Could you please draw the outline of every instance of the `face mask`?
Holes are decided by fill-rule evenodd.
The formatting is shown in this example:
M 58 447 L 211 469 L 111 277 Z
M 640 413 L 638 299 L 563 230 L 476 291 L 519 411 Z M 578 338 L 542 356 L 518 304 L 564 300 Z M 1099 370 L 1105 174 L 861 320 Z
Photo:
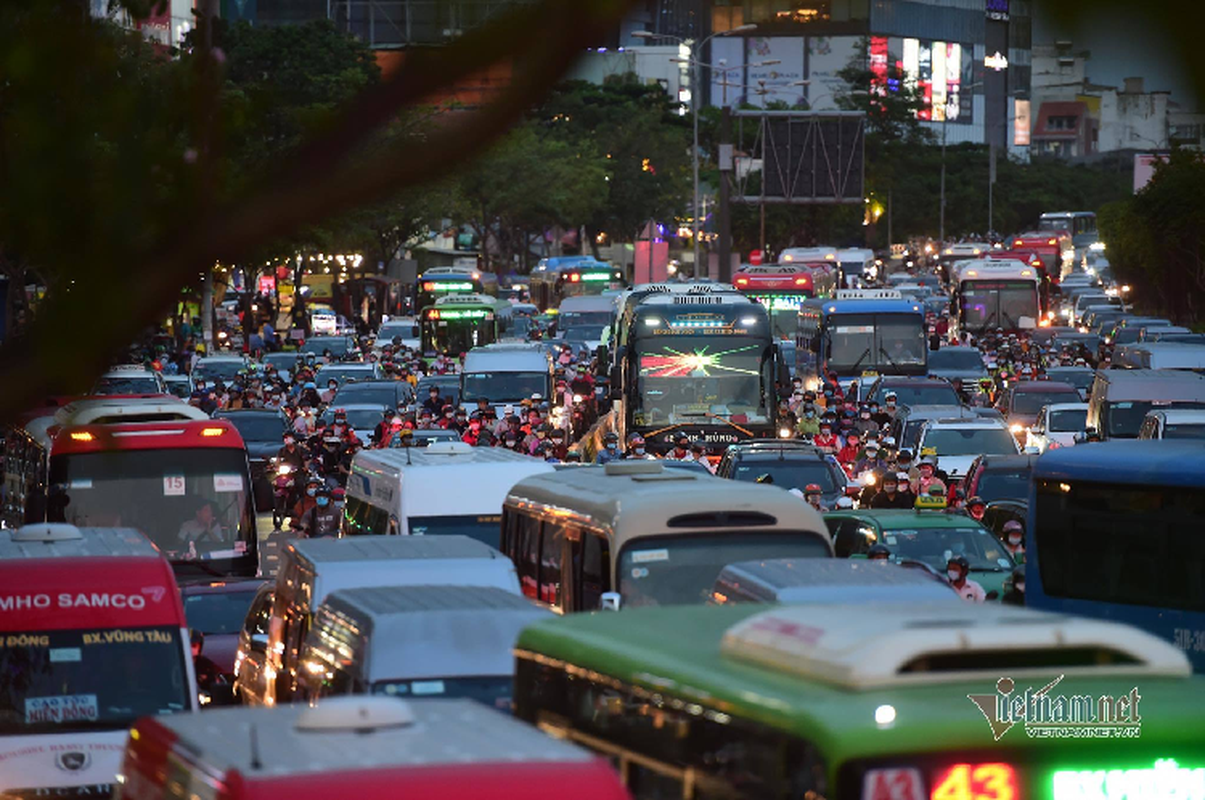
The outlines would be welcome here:
M 1014 545 L 1019 545 L 1022 540 L 1022 536 L 1018 534 L 1011 534 L 1009 537 L 1009 542 Z
M 809 419 L 814 417 L 814 412 L 812 411 L 806 411 L 805 413 L 805 417 L 809 418 Z
M 865 420 L 869 419 L 871 415 L 870 414 L 869 412 L 863 412 L 860 414 L 861 418 L 861 419 Z
M 1024 593 L 1025 589 L 1025 584 L 1023 581 L 1015 583 L 1015 589 L 1019 592 Z
M 316 495 L 317 489 L 315 488 L 310 488 L 305 491 L 307 495 L 312 497 Z
M 605 447 L 609 450 L 613 450 L 617 449 L 617 443 L 613 442 L 608 442 Z
M 950 580 L 953 581 L 957 581 L 960 575 L 960 571 L 956 569 L 947 570 L 947 574 Z
M 317 500 L 317 505 L 320 507 L 326 507 L 330 502 L 330 498 L 326 497 L 318 497 Z
M 634 453 L 637 455 L 644 455 L 645 453 L 645 448 L 643 447 L 636 447 L 638 448 L 634 448 Z

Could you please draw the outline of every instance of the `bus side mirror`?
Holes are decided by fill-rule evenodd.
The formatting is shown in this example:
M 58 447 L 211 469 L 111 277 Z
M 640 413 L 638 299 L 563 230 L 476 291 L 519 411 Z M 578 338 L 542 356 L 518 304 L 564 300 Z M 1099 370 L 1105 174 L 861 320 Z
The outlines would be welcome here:
M 251 652 L 265 653 L 267 652 L 268 640 L 268 636 L 265 634 L 251 634 L 249 644 Z
M 616 592 L 603 592 L 600 597 L 600 610 L 607 611 L 619 611 L 621 604 L 621 595 Z

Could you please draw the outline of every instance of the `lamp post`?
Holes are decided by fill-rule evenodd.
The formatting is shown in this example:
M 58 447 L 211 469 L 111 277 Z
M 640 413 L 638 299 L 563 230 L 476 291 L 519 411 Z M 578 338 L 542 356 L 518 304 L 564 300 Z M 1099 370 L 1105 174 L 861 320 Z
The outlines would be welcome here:
M 692 237 L 694 278 L 699 276 L 700 240 L 699 137 L 699 62 L 693 58 L 687 59 L 670 59 L 676 61 L 687 61 L 690 67 L 692 120 L 693 126 L 692 171 L 693 184 L 692 205 Z M 670 35 L 659 34 L 649 31 L 635 31 L 630 36 L 639 39 L 669 39 L 689 46 L 693 56 L 696 46 L 693 41 Z M 714 33 L 701 40 L 696 47 L 701 50 L 712 38 L 756 30 L 756 24 L 746 24 L 724 31 Z

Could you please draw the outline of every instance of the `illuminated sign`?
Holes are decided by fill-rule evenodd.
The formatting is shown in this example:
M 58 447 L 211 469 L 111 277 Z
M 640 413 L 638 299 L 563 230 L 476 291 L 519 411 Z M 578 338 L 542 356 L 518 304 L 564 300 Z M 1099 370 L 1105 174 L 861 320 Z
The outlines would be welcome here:
M 802 304 L 804 298 L 800 295 L 751 295 L 749 297 L 767 307 L 769 311 L 789 310 L 798 311 Z
M 1095 800 L 1126 800 L 1153 796 L 1183 798 L 1205 798 L 1205 767 L 1182 767 L 1173 759 L 1157 759 L 1153 768 L 1082 770 L 1061 770 L 1052 774 L 1052 800 L 1077 800 L 1091 798 Z
M 581 275 L 581 281 L 593 281 L 604 282 L 614 280 L 618 280 L 620 276 L 607 273 L 586 273 Z
M 1014 768 L 1006 763 L 986 763 L 980 764 L 958 763 L 936 774 L 930 796 L 930 800 L 1011 800 L 1021 796 Z
M 428 312 L 428 319 L 449 320 L 460 320 L 464 319 L 487 320 L 493 320 L 493 312 L 479 309 L 452 310 L 446 309 L 430 309 Z
M 473 284 L 468 282 L 423 282 L 423 289 L 426 291 L 471 291 L 475 288 Z
M 986 0 L 985 4 L 986 18 L 998 21 L 1008 21 L 1010 18 L 1010 4 L 1009 0 Z
M 646 377 L 664 378 L 669 377 L 719 377 L 735 375 L 759 375 L 759 369 L 735 366 L 731 362 L 733 356 L 743 364 L 750 364 L 749 357 L 755 357 L 760 350 L 760 345 L 748 345 L 733 349 L 710 352 L 708 346 L 693 350 L 680 350 L 666 346 L 661 355 L 642 355 L 639 362 L 640 376 Z M 756 361 L 751 365 L 756 367 Z
M 993 54 L 985 57 L 984 62 L 984 67 L 998 71 L 1002 71 L 1008 68 L 1008 62 L 1007 57 L 998 51 Z

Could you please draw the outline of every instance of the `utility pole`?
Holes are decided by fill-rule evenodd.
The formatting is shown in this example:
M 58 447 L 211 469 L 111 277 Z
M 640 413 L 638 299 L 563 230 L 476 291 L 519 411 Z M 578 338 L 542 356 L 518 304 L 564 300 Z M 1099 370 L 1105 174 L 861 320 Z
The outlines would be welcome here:
M 945 221 L 946 199 L 946 156 L 947 134 L 947 123 L 948 109 L 947 113 L 943 114 L 940 179 L 939 238 L 939 244 L 944 248 L 945 240 Z
M 721 110 L 718 147 L 720 178 L 718 219 L 719 237 L 718 256 L 719 260 L 718 279 L 721 283 L 728 283 L 731 279 L 731 231 L 730 208 L 730 180 L 733 167 L 733 146 L 731 142 L 731 110 L 727 103 L 725 91 L 724 103 Z

